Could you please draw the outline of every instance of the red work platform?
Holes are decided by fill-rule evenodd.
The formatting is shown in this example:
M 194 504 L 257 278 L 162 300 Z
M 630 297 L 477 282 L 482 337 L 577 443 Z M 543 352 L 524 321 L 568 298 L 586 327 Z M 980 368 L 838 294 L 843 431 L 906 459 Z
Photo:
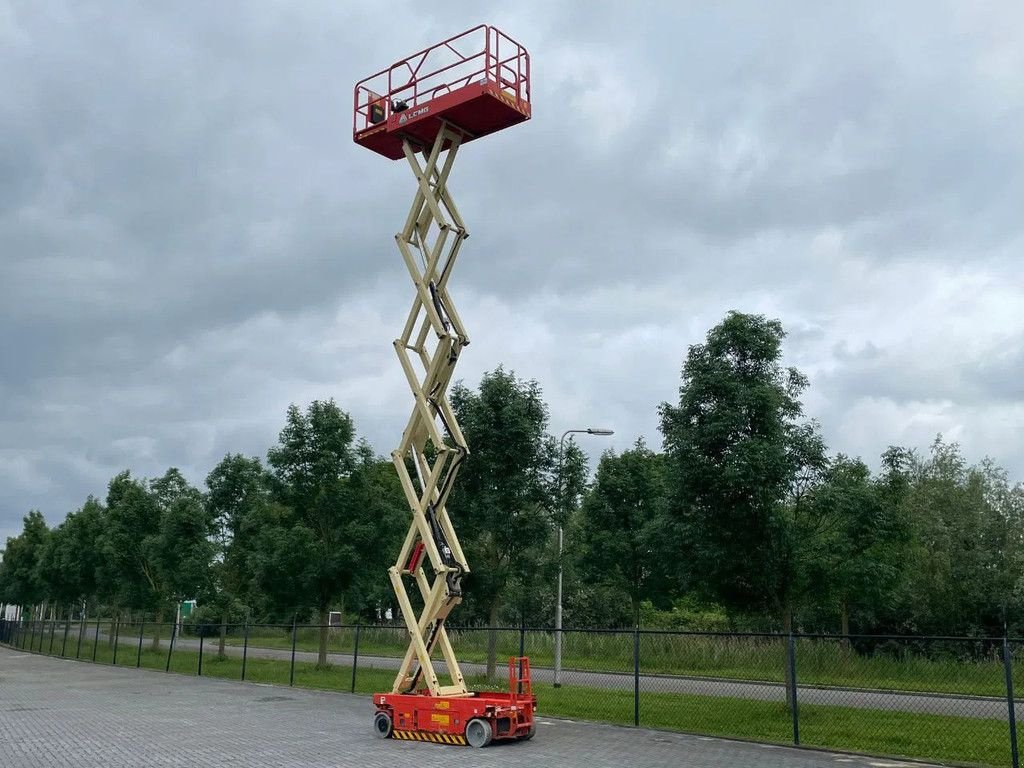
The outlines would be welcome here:
M 430 696 L 425 692 L 405 694 L 379 693 L 374 695 L 375 708 L 374 730 L 377 737 L 483 747 L 495 741 L 531 739 L 535 732 L 534 713 L 536 709 L 536 700 L 532 693 L 528 658 L 514 658 L 509 659 L 509 693 L 491 692 L 473 692 L 465 696 Z
M 430 147 L 444 124 L 462 134 L 462 144 L 530 119 L 530 57 L 524 47 L 494 27 L 480 25 L 418 53 L 360 82 L 355 85 L 353 135 L 355 142 L 391 159 L 403 158 L 402 139 L 408 139 L 413 146 Z

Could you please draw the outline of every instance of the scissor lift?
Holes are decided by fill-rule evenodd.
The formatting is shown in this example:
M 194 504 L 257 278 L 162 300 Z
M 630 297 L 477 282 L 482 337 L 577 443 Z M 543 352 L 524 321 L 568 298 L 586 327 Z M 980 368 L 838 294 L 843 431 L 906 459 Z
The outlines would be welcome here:
M 396 562 L 388 571 L 411 640 L 391 692 L 375 694 L 374 732 L 381 737 L 484 747 L 492 741 L 532 738 L 536 700 L 532 694 L 528 658 L 509 659 L 509 693 L 468 691 L 444 624 L 462 597 L 462 577 L 470 571 L 445 505 L 468 449 L 446 394 L 459 356 L 470 340 L 448 292 L 450 275 L 468 232 L 449 191 L 448 180 L 461 145 L 531 118 L 529 56 L 522 46 L 492 26 L 480 25 L 404 59 L 355 85 L 353 141 L 391 159 L 406 159 L 416 179 L 416 193 L 404 227 L 394 238 L 416 290 L 404 328 L 394 345 L 413 396 L 414 407 L 393 458 L 413 519 Z M 406 589 L 406 580 L 414 582 L 424 605 L 418 617 Z M 432 657 L 439 649 L 447 680 L 440 679 Z

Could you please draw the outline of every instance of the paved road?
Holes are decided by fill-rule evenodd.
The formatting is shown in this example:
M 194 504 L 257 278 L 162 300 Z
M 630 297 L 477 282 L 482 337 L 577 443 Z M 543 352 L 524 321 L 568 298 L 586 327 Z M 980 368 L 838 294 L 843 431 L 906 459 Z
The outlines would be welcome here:
M 371 768 L 413 764 L 427 768 L 554 766 L 569 768 L 729 768 L 753 766 L 760 768 L 902 768 L 923 764 L 802 750 L 594 724 L 541 720 L 536 740 L 475 750 L 465 747 L 376 740 L 371 733 L 371 705 L 366 697 L 231 682 L 209 678 L 188 678 L 144 670 L 124 669 L 37 656 L 0 647 L 0 766 L 7 768 L 138 768 L 142 766 L 157 768 Z
M 799 703 L 829 705 L 878 710 L 951 715 L 962 717 L 1008 720 L 1008 708 L 1005 699 L 943 695 L 901 693 L 801 686 L 798 695 Z M 641 692 L 680 693 L 707 696 L 740 698 L 764 701 L 786 701 L 785 688 L 782 684 L 744 682 L 724 679 L 693 678 L 674 676 L 642 675 L 640 680 Z M 597 688 L 632 690 L 634 685 L 633 675 L 624 674 L 563 670 L 562 681 L 566 686 L 576 685 Z M 387 669 L 397 669 L 401 660 L 395 658 L 359 655 L 359 666 Z M 290 650 L 250 647 L 248 651 L 250 657 L 290 660 Z M 552 683 L 553 670 L 534 667 L 532 671 L 534 684 Z M 465 674 L 485 674 L 486 668 L 481 664 L 462 661 L 461 666 Z M 329 654 L 330 664 L 351 665 L 353 656 L 346 654 Z M 175 646 L 198 650 L 199 641 L 191 638 L 178 638 Z M 311 652 L 296 651 L 296 660 L 316 661 L 317 655 Z M 1024 700 L 1016 704 L 1017 721 L 1024 722 Z M 226 646 L 227 654 L 242 655 L 241 647 Z

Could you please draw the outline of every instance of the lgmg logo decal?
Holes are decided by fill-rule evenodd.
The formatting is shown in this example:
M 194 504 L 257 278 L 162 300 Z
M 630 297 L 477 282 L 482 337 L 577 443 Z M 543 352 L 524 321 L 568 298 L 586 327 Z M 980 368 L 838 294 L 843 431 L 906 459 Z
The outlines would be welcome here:
M 410 120 L 426 114 L 429 112 L 429 106 L 425 106 L 410 112 L 402 112 L 397 123 L 401 126 Z

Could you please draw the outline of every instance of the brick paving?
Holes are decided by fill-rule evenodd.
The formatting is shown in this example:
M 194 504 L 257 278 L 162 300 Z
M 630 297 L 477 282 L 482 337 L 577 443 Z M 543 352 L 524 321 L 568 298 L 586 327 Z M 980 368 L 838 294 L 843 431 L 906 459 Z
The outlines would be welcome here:
M 529 741 L 480 749 L 375 739 L 371 730 L 372 705 L 367 697 L 181 676 L 145 670 L 123 669 L 31 655 L 0 647 L 0 766 L 6 768 L 139 768 L 144 767 L 217 768 L 265 767 L 280 768 L 411 766 L 429 768 L 522 766 L 584 768 L 746 768 L 900 767 L 920 764 L 778 747 L 587 723 L 541 719 L 536 739 Z

